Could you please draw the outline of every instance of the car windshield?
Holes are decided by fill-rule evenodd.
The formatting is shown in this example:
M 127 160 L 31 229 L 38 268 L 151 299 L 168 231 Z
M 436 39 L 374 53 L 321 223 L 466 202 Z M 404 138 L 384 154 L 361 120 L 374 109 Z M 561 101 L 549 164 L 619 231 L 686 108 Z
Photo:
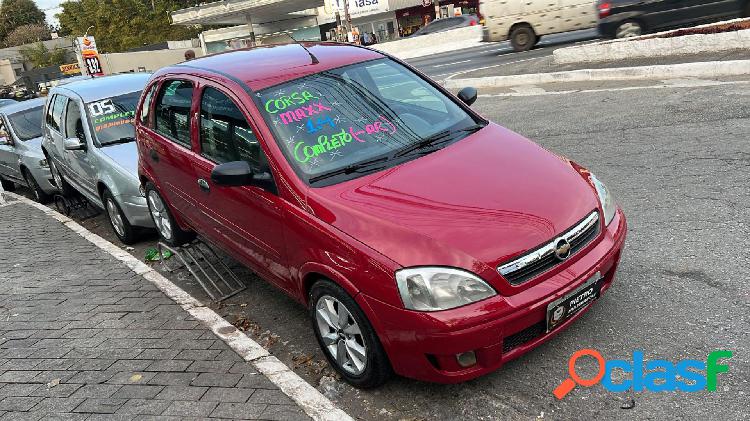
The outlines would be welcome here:
M 136 106 L 142 91 L 137 91 L 131 93 L 99 100 L 87 104 L 88 113 L 87 114 L 94 129 L 95 136 L 100 146 L 102 147 L 115 144 L 131 142 L 135 140 L 135 130 L 133 126 Z
M 281 149 L 298 174 L 312 185 L 327 185 L 353 178 L 364 173 L 395 165 L 411 157 L 422 155 L 463 137 L 477 126 L 477 121 L 450 98 L 408 69 L 389 59 L 378 59 L 319 73 L 266 89 L 256 94 L 260 101 L 260 107 Z
M 22 141 L 25 141 L 41 137 L 42 135 L 42 106 L 29 109 L 8 116 L 10 123 L 17 138 Z

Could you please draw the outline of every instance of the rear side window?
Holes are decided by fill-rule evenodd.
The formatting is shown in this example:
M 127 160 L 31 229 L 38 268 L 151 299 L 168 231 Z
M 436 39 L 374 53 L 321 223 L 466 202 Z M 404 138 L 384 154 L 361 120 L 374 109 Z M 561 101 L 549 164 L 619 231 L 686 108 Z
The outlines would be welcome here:
M 140 123 L 144 125 L 149 126 L 149 115 L 153 97 L 155 91 L 158 84 L 154 84 L 148 91 L 146 95 L 142 104 L 142 107 L 140 111 L 139 119 Z
M 193 87 L 190 82 L 176 80 L 164 83 L 156 104 L 155 113 L 155 131 L 173 141 L 186 147 L 190 148 L 191 144 L 191 135 L 190 114 L 193 92 Z
M 50 107 L 51 112 L 49 115 L 48 123 L 51 128 L 59 132 L 61 131 L 61 125 L 63 112 L 67 102 L 67 98 L 61 95 L 54 96 L 54 101 Z
M 240 110 L 233 101 L 220 91 L 209 87 L 204 90 L 201 102 L 200 138 L 201 146 L 201 154 L 214 162 L 222 163 L 245 160 L 255 169 L 265 168 L 266 161 L 258 141 L 251 127 Z

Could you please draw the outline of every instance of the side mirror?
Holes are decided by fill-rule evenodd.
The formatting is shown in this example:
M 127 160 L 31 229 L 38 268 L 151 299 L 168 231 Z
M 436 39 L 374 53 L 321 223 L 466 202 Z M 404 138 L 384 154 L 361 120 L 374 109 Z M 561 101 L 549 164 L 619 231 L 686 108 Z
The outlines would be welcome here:
M 235 161 L 218 165 L 212 170 L 211 179 L 215 184 L 222 186 L 243 186 L 252 185 L 254 178 L 252 169 L 246 161 Z
M 4 131 L 0 131 L 0 145 L 11 145 L 11 140 L 9 134 Z
M 465 87 L 457 94 L 458 98 L 465 103 L 470 106 L 476 101 L 478 94 L 477 89 L 470 87 Z
M 84 143 L 82 143 L 80 139 L 76 138 L 69 138 L 64 140 L 64 149 L 69 151 L 84 150 L 86 149 Z

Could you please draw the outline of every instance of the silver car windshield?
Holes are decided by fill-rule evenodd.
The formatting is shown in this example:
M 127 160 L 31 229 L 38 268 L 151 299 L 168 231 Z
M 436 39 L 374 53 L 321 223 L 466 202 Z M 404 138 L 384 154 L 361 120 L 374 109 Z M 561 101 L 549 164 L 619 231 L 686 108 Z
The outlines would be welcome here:
M 8 116 L 10 123 L 17 138 L 22 141 L 25 141 L 37 138 L 42 136 L 42 106 L 19 112 Z
M 376 163 L 379 168 L 397 165 L 406 154 L 424 154 L 465 136 L 478 122 L 455 102 L 412 71 L 389 59 L 379 59 L 322 72 L 263 90 L 256 94 L 260 108 L 281 149 L 298 174 L 312 185 L 325 185 L 342 181 L 367 172 Z
M 142 91 L 138 91 L 119 96 L 103 99 L 86 104 L 88 110 L 87 114 L 99 145 L 103 147 L 114 144 L 131 142 L 135 140 L 134 118 L 136 106 Z

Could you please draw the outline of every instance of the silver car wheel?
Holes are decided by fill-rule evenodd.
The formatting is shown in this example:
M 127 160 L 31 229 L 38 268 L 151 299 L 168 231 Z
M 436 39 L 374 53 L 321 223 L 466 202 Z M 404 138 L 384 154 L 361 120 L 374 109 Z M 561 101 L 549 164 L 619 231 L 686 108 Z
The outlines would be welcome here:
M 53 178 L 53 179 L 59 191 L 62 192 L 63 186 L 63 181 L 61 175 L 60 175 L 55 163 L 50 159 L 49 158 L 50 170 L 52 174 Z
M 364 372 L 367 364 L 367 350 L 361 330 L 357 323 L 345 305 L 332 296 L 322 295 L 316 304 L 316 320 L 319 332 L 325 348 L 341 368 L 352 375 L 358 375 Z
M 118 209 L 116 205 L 112 199 L 107 199 L 106 204 L 106 208 L 109 218 L 114 229 L 119 236 L 124 237 L 125 233 L 123 218 Z
M 172 240 L 172 228 L 170 219 L 163 201 L 155 190 L 151 190 L 148 194 L 149 207 L 152 218 L 159 232 L 165 240 Z
M 642 35 L 642 27 L 638 23 L 634 22 L 625 22 L 617 28 L 616 34 L 616 38 L 627 38 L 634 37 Z

